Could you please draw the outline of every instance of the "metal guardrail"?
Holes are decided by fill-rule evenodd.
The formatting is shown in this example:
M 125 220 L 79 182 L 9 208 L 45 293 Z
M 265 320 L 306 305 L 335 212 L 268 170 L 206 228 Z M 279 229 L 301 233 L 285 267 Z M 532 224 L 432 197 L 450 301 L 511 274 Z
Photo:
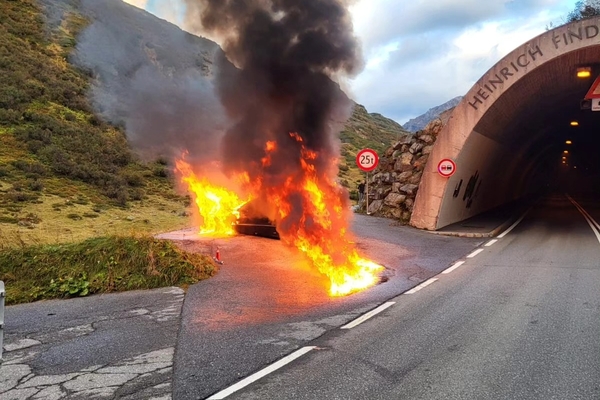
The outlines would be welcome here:
M 0 280 L 0 363 L 2 360 L 3 344 L 4 322 L 4 317 L 5 295 L 5 289 L 4 282 Z

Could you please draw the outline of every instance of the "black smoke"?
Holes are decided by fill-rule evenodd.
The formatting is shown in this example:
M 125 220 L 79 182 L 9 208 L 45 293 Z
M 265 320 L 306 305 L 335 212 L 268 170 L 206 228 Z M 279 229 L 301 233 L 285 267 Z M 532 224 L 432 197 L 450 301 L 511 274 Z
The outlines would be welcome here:
M 221 57 L 215 83 L 216 90 L 233 124 L 224 137 L 222 148 L 223 158 L 227 172 L 249 171 L 252 179 L 261 181 L 265 191 L 283 184 L 285 180 L 302 174 L 300 164 L 302 145 L 319 154 L 315 164 L 320 173 L 334 179 L 337 171 L 333 162 L 339 155 L 339 132 L 351 109 L 351 102 L 333 79 L 339 76 L 352 76 L 360 71 L 362 63 L 358 42 L 353 33 L 351 18 L 345 2 L 338 0 L 186 0 L 188 24 L 196 21 L 196 27 L 220 41 L 227 57 Z M 260 162 L 265 153 L 266 141 L 276 141 L 279 147 L 269 167 L 265 169 Z M 290 136 L 293 131 L 303 139 L 302 144 Z

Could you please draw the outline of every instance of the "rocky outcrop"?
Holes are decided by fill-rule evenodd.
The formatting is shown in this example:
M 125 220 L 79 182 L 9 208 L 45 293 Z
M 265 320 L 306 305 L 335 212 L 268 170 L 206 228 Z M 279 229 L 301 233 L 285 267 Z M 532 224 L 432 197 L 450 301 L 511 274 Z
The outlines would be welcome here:
M 441 114 L 450 109 L 452 109 L 462 100 L 462 96 L 459 96 L 452 99 L 445 103 L 430 109 L 425 113 L 415 118 L 410 120 L 403 125 L 403 128 L 411 132 L 416 132 L 420 130 L 425 129 L 428 123 L 441 116 Z
M 403 135 L 396 143 L 387 149 L 381 158 L 380 165 L 369 180 L 369 214 L 396 219 L 408 224 L 411 217 L 415 199 L 423 172 L 436 139 L 447 119 L 445 114 L 442 118 L 437 118 L 432 121 L 422 130 L 414 134 Z

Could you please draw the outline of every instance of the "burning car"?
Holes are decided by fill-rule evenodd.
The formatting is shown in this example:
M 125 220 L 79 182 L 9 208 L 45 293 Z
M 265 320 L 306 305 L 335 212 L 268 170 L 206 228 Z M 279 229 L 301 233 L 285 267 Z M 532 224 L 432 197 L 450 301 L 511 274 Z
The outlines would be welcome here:
M 234 226 L 235 231 L 240 234 L 258 236 L 276 239 L 280 239 L 279 233 L 277 231 L 274 223 L 266 217 L 262 215 L 249 203 L 238 210 L 239 216 Z

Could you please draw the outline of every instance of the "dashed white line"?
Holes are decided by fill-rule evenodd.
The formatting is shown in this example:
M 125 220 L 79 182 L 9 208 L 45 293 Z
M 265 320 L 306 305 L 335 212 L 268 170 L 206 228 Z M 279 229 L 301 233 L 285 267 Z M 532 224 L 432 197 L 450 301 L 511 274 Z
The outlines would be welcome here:
M 438 278 L 430 278 L 430 279 L 422 283 L 410 290 L 404 293 L 405 294 L 413 294 L 426 287 L 438 280 Z
M 473 258 L 485 250 L 483 249 L 477 249 L 467 256 L 467 258 Z
M 447 274 L 453 271 L 461 266 L 466 262 L 464 261 L 458 261 L 450 267 L 443 271 L 442 270 L 442 274 Z
M 496 243 L 497 242 L 499 241 L 496 239 L 492 239 L 494 240 L 490 240 L 487 244 L 486 242 L 485 247 L 489 247 Z
M 362 323 L 388 308 L 389 307 L 395 304 L 395 302 L 387 302 L 372 310 L 343 326 L 339 329 L 350 329 Z
M 314 349 L 317 346 L 306 346 L 292 353 L 267 367 L 253 374 L 233 385 L 209 397 L 208 400 L 212 400 L 223 399 L 254 382 L 284 366 Z

